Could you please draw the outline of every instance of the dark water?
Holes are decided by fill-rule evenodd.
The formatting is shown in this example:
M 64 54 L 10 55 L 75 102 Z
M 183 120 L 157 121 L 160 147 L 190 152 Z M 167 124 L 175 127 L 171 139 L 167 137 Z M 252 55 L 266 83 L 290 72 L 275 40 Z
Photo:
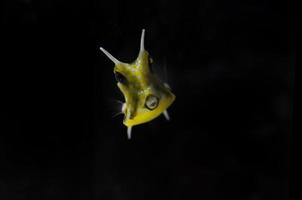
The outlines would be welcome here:
M 0 149 L 0 200 L 53 200 L 79 199 L 88 200 L 137 200 L 160 199 L 183 200 L 192 199 L 215 200 L 227 199 L 240 200 L 289 200 L 290 189 L 289 184 L 291 136 L 292 129 L 296 31 L 296 14 L 292 5 L 276 3 L 272 1 L 210 1 L 182 2 L 154 1 L 133 3 L 121 1 L 4 0 L 2 4 L 1 21 L 1 67 L 0 72 L 2 104 L 1 108 Z M 166 66 L 167 78 L 177 98 L 169 110 L 172 121 L 166 122 L 162 116 L 149 123 L 133 128 L 133 138 L 129 142 L 126 137 L 126 129 L 122 124 L 122 115 L 112 119 L 115 99 L 123 100 L 116 86 L 112 70 L 114 65 L 98 50 L 101 45 L 122 61 L 132 61 L 138 53 L 141 28 L 146 28 L 146 47 L 159 67 Z

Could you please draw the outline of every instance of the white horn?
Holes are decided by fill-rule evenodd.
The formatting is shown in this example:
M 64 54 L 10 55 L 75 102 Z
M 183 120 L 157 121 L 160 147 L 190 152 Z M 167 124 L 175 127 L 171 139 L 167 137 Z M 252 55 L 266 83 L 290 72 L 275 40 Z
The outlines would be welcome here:
M 129 141 L 131 138 L 132 127 L 130 125 L 127 129 L 127 134 Z
M 141 39 L 140 44 L 140 53 L 144 51 L 145 50 L 144 45 L 145 31 L 145 29 L 142 29 Z
M 163 114 L 167 121 L 168 120 L 169 122 L 170 118 L 170 117 L 166 109 L 163 113 Z
M 103 48 L 101 46 L 100 49 L 109 59 L 115 63 L 115 65 L 122 63 L 114 57 L 107 51 Z

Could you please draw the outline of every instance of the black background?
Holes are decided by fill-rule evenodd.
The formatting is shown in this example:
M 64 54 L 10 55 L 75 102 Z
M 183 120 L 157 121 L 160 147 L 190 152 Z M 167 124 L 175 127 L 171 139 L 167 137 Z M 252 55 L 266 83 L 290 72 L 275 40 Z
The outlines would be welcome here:
M 296 32 L 296 16 L 292 5 L 265 0 L 261 1 L 169 1 L 131 2 L 127 1 L 17 0 L 3 0 L 1 8 L 1 81 L 0 194 L 0 200 L 84 199 L 103 200 L 169 199 L 178 200 L 185 199 L 281 200 L 289 198 L 289 180 L 290 155 Z M 151 54 L 160 72 L 168 81 L 177 97 L 175 102 L 169 109 L 171 121 L 167 123 L 162 116 L 151 122 L 133 128 L 133 138 L 129 141 L 126 136 L 126 129 L 122 124 L 122 116 L 112 117 L 117 108 L 115 99 L 124 100 L 117 88 L 113 73 L 113 63 L 98 50 L 102 46 L 122 61 L 134 61 L 139 49 L 139 40 L 142 28 L 146 29 L 146 48 Z

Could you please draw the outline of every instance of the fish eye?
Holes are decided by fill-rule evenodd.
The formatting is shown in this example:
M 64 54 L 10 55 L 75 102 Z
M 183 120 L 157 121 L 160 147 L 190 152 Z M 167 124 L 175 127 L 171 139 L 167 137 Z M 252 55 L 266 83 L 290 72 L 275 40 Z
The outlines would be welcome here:
M 126 84 L 127 82 L 127 80 L 125 76 L 118 72 L 115 72 L 115 77 L 116 81 L 121 82 L 119 83 Z
M 145 103 L 145 107 L 149 109 L 149 110 L 153 110 L 158 106 L 159 102 L 159 98 L 153 95 L 149 95 L 146 99 Z

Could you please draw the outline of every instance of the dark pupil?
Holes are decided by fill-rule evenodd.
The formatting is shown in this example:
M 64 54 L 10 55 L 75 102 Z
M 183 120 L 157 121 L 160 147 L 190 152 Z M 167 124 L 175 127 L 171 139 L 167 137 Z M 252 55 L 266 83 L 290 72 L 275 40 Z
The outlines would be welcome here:
M 154 101 L 152 102 L 151 102 L 150 106 L 153 107 L 155 107 L 157 103 L 158 102 Z
M 127 78 L 126 80 L 125 76 L 118 72 L 115 72 L 115 77 L 116 81 L 121 82 L 119 83 L 126 84 L 127 82 Z

